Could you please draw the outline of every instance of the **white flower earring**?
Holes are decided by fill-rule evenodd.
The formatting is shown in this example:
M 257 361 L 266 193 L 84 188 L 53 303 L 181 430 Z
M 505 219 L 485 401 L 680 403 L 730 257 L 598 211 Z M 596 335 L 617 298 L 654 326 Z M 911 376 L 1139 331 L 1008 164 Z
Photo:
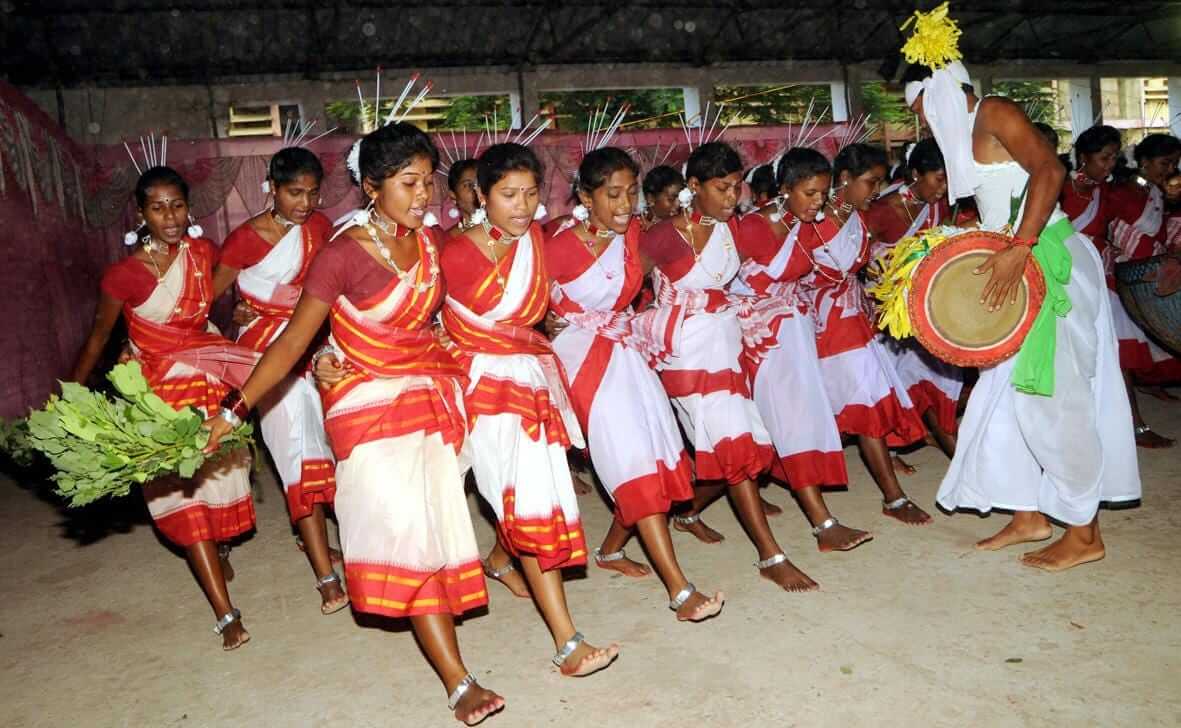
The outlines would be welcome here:
M 487 215 L 485 207 L 482 203 L 472 214 L 470 220 L 471 224 L 476 225 L 483 224 L 487 219 Z
M 375 204 L 375 200 L 370 198 L 369 202 L 365 208 L 357 210 L 353 215 L 351 219 L 351 224 L 362 227 L 368 224 L 370 220 L 371 214 Z
M 457 219 L 461 216 L 459 210 L 455 207 L 451 207 L 448 211 L 448 217 L 453 220 Z
M 678 192 L 677 197 L 678 202 L 683 209 L 688 209 L 692 202 L 695 196 L 695 194 L 687 184 Z
M 361 177 L 359 165 L 359 158 L 361 143 L 362 139 L 358 139 L 351 147 L 346 159 L 346 166 L 349 171 L 352 178 L 358 185 L 361 181 Z
M 194 221 L 190 214 L 189 219 L 190 224 L 186 231 L 188 237 L 195 239 L 203 236 L 203 228 Z
M 579 204 L 574 207 L 571 212 L 571 216 L 576 220 L 584 224 L 589 218 L 590 214 L 588 208 L 580 202 Z
M 429 227 L 436 227 L 439 223 L 438 219 L 433 212 L 427 211 L 424 216 L 423 219 L 424 226 Z

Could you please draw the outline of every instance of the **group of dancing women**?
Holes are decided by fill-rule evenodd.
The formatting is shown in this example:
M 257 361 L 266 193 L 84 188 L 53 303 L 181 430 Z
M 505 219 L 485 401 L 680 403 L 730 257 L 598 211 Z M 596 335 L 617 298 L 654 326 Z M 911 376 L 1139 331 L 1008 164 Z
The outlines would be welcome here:
M 286 147 L 272 157 L 267 174 L 273 205 L 235 229 L 220 248 L 190 228 L 187 182 L 168 166 L 145 170 L 135 188 L 138 222 L 132 253 L 105 271 L 94 328 L 72 376 L 87 380 L 121 315 L 129 327 L 129 349 L 157 393 L 172 406 L 194 405 L 209 417 L 210 449 L 255 409 L 326 615 L 341 609 L 409 621 L 457 719 L 471 725 L 505 708 L 504 698 L 477 682 L 461 655 L 453 620 L 488 604 L 487 579 L 534 603 L 554 643 L 553 665 L 565 676 L 585 676 L 611 666 L 620 648 L 584 639 L 564 590 L 562 570 L 588 563 L 634 575 L 649 573 L 623 549 L 638 534 L 678 621 L 701 622 L 722 612 L 725 594 L 695 587 L 677 554 L 670 527 L 709 543 L 723 538 L 702 519 L 709 504 L 727 495 L 754 547 L 754 573 L 787 591 L 815 590 L 818 584 L 792 564 L 775 538 L 759 488 L 768 478 L 790 487 L 821 552 L 852 550 L 873 538 L 869 524 L 845 525 L 831 511 L 823 490 L 849 483 L 843 446 L 853 441 L 882 496 L 881 516 L 919 527 L 932 518 L 902 490 L 892 450 L 931 441 L 952 457 L 966 374 L 913 344 L 880 334 L 863 287 L 868 265 L 885 249 L 932 226 L 994 225 L 987 197 L 969 211 L 949 202 L 944 159 L 935 140 L 920 141 L 893 176 L 885 150 L 858 142 L 843 147 L 832 162 L 806 145 L 785 150 L 758 170 L 763 204 L 746 204 L 747 167 L 734 148 L 717 139 L 693 147 L 683 169 L 641 167 L 625 150 L 607 145 L 586 151 L 574 177 L 575 214 L 541 225 L 543 165 L 527 145 L 501 142 L 447 169 L 447 186 L 460 220 L 448 231 L 429 223 L 440 153 L 427 133 L 396 121 L 361 138 L 354 173 L 366 205 L 336 229 L 316 208 L 324 170 L 313 151 Z M 1061 207 L 1107 266 L 1181 244 L 1181 215 L 1167 214 L 1166 192 L 1181 151 L 1176 138 L 1153 135 L 1136 146 L 1138 177 L 1121 186 L 1106 182 L 1122 144 L 1118 131 L 1099 125 L 1077 139 L 1077 168 L 1061 190 Z M 142 491 L 163 537 L 183 549 L 212 608 L 225 650 L 250 639 L 229 594 L 228 543 L 255 527 L 247 455 L 241 451 L 212 458 L 193 478 L 156 480 Z M 1043 501 L 961 493 L 979 459 L 990 459 L 993 474 L 1014 466 L 1007 450 L 972 433 L 970 456 L 939 492 L 945 508 L 1016 509 L 1014 523 L 978 546 L 988 549 L 1050 537 Z M 995 134 L 1014 160 L 976 165 L 1033 174 L 1029 204 L 1055 207 L 1040 186 L 1054 152 L 1009 102 L 968 98 L 978 134 L 990 124 L 1017 130 Z M 566 454 L 582 449 L 614 506 L 613 524 L 590 554 Z M 1125 315 L 1116 317 L 1122 369 L 1148 377 L 1171 361 Z M 468 471 L 496 520 L 496 544 L 486 556 L 478 550 L 465 490 Z M 1098 558 L 1092 541 L 1082 551 L 1063 541 L 1027 556 L 1025 563 L 1054 571 Z M 211 305 L 236 285 L 242 326 L 236 342 L 224 340 L 208 320 Z M 964 425 L 1001 415 L 1004 399 L 981 415 L 970 402 Z M 330 548 L 325 524 L 330 509 L 339 524 L 340 552 Z M 1136 410 L 1135 434 L 1144 444 L 1161 445 Z M 1092 511 L 1064 522 L 1071 527 L 1099 527 Z M 1117 298 L 1091 302 L 1121 312 Z

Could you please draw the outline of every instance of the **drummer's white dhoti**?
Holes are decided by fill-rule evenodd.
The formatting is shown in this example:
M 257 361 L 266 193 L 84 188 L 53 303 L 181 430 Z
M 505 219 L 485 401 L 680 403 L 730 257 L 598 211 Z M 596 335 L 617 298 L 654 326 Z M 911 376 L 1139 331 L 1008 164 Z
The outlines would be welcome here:
M 1111 309 L 1100 258 L 1087 238 L 1074 234 L 1065 243 L 1074 261 L 1066 291 L 1073 305 L 1069 315 L 1058 319 L 1054 394 L 1050 397 L 1017 393 L 1010 380 L 1016 357 L 981 372 L 961 423 L 957 450 L 937 495 L 938 504 L 948 509 L 1039 511 L 1067 525 L 1085 525 L 1095 517 L 1100 501 L 1115 502 L 1139 500 L 1141 490 L 1131 414 L 1121 374 Z

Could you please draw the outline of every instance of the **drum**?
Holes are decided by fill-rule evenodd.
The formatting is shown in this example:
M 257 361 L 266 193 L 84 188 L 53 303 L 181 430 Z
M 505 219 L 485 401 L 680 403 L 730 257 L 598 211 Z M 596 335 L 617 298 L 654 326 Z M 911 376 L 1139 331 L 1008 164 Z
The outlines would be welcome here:
M 1181 356 L 1181 291 L 1165 297 L 1156 295 L 1154 282 L 1145 278 L 1150 275 L 1154 276 L 1166 256 L 1161 256 L 1117 263 L 1114 271 L 1117 291 L 1129 316 L 1153 339 L 1176 356 Z
M 916 338 L 934 356 L 953 365 L 964 367 L 986 367 L 995 365 L 1016 354 L 1033 324 L 1045 297 L 1045 282 L 1040 268 L 1032 254 L 1028 258 L 1016 304 L 1007 304 L 992 313 L 980 303 L 982 293 L 990 278 L 989 274 L 975 274 L 975 270 L 995 252 L 1008 247 L 1012 239 L 999 233 L 971 230 L 951 236 L 931 250 L 914 269 L 907 301 L 907 309 Z

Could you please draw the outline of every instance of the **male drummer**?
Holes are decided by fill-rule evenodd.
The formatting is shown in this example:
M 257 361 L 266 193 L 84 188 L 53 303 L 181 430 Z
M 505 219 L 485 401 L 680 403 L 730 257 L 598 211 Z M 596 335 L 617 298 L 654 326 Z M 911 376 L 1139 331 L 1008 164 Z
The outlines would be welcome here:
M 1056 203 L 1065 173 L 1053 150 L 1018 105 L 1001 97 L 976 98 L 954 40 L 959 34 L 943 5 L 927 16 L 902 51 L 910 65 L 903 79 L 908 104 L 928 124 L 945 157 L 950 200 L 974 194 L 983 228 L 1012 234 L 1014 244 L 992 256 L 977 272 L 989 276 L 980 304 L 991 311 L 1016 304 L 1029 256 L 1035 257 L 1045 275 L 1048 293 L 1041 313 L 1017 355 L 994 367 L 982 370 L 961 424 L 958 447 L 936 498 L 948 510 L 964 508 L 986 513 L 995 508 L 1014 511 L 1011 523 L 976 545 L 983 551 L 1050 539 L 1055 521 L 1067 530 L 1056 542 L 1020 557 L 1024 564 L 1054 572 L 1104 558 L 1105 552 L 1096 514 L 1100 501 L 1136 501 L 1141 494 L 1130 408 L 1120 372 L 1102 264 L 1092 244 L 1075 233 Z

